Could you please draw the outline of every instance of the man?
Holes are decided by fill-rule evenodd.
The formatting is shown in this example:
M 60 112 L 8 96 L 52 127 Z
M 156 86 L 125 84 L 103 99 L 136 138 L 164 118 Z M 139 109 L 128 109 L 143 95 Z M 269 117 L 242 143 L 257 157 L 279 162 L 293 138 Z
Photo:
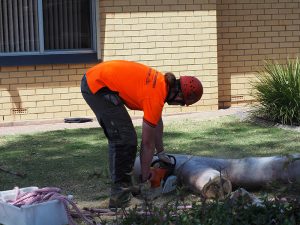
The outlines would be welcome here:
M 201 83 L 197 78 L 189 76 L 182 76 L 177 81 L 173 73 L 169 73 L 163 74 L 156 70 L 147 66 L 134 62 L 116 60 L 101 63 L 88 70 L 81 83 L 81 91 L 84 98 L 95 114 L 99 123 L 103 129 L 108 140 L 109 146 L 109 164 L 112 183 L 109 207 L 113 208 L 125 206 L 129 201 L 131 197 L 128 187 L 132 186 L 131 181 L 131 173 L 135 160 L 137 149 L 137 136 L 131 119 L 125 106 L 133 110 L 140 110 L 144 112 L 142 127 L 141 160 L 141 189 L 144 190 L 149 186 L 149 181 L 151 178 L 150 166 L 155 150 L 162 161 L 171 162 L 164 151 L 163 142 L 163 129 L 162 112 L 165 102 L 171 105 L 190 105 L 200 100 L 203 92 L 203 88 Z

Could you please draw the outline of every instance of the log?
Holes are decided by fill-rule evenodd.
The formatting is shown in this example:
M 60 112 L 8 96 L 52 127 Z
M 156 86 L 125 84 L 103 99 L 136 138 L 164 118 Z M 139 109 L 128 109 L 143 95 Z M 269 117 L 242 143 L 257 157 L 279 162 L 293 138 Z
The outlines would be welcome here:
M 180 183 L 196 193 L 202 194 L 205 198 L 214 198 L 221 199 L 229 195 L 232 191 L 232 187 L 241 187 L 247 189 L 260 188 L 274 182 L 281 184 L 285 184 L 295 182 L 300 183 L 300 154 L 295 154 L 287 156 L 255 157 L 250 157 L 239 159 L 230 159 L 216 158 L 187 155 L 175 154 L 176 162 L 175 173 Z M 135 162 L 134 173 L 137 177 L 140 173 L 140 161 L 138 157 Z

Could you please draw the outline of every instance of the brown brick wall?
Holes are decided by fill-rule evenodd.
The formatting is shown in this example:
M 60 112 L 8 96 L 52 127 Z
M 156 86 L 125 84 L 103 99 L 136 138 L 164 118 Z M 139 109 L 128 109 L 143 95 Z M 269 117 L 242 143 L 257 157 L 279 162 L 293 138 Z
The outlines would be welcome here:
M 284 62 L 288 58 L 294 58 L 299 54 L 300 40 L 300 4 L 299 0 L 218 0 L 217 5 L 218 49 L 219 97 L 219 103 L 220 107 L 226 107 L 253 100 L 250 95 L 251 89 L 250 81 L 254 78 L 255 74 L 261 67 L 265 61 L 269 59 Z

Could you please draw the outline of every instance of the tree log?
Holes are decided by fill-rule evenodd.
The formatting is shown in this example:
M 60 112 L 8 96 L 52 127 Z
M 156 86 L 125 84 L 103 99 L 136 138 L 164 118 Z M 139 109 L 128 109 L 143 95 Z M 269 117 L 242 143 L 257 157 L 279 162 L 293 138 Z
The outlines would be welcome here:
M 177 160 L 175 171 L 179 182 L 193 191 L 199 193 L 208 198 L 223 198 L 231 193 L 232 187 L 242 187 L 246 189 L 260 188 L 265 186 L 270 183 L 275 182 L 282 184 L 294 182 L 300 183 L 300 154 L 295 154 L 287 156 L 257 157 L 250 157 L 239 159 L 229 159 L 215 158 L 196 156 L 175 154 L 176 162 Z M 134 173 L 138 176 L 140 173 L 140 166 L 139 158 L 137 158 L 134 169 Z

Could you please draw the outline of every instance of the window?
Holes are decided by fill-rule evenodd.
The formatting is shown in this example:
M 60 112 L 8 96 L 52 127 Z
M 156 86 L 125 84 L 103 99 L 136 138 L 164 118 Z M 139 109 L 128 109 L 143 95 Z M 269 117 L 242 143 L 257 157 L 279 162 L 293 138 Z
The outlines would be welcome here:
M 95 0 L 0 0 L 0 65 L 16 65 L 50 63 L 69 63 L 97 61 L 96 46 L 96 39 Z

